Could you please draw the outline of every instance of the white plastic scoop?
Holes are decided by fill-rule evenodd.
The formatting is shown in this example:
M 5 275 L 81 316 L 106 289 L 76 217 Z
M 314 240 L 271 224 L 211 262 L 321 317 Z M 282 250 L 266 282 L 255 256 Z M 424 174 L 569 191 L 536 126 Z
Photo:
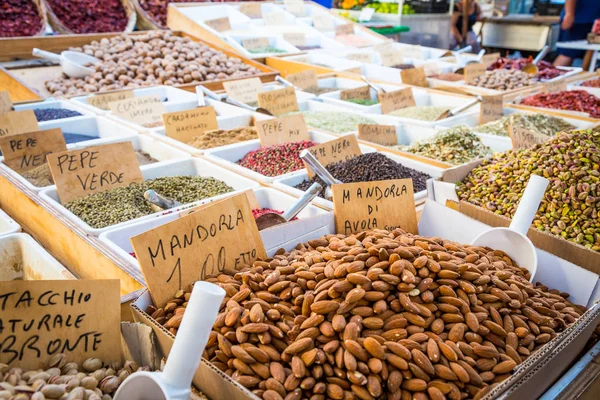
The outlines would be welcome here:
M 32 54 L 34 56 L 46 59 L 60 64 L 64 72 L 68 77 L 75 78 L 83 78 L 94 73 L 94 69 L 84 66 L 91 64 L 95 65 L 101 62 L 99 59 L 80 52 L 72 51 L 63 51 L 60 55 L 58 54 L 46 51 L 34 47 Z
M 115 395 L 114 400 L 188 400 L 190 395 L 190 386 L 195 372 L 199 364 L 222 301 L 226 292 L 218 286 L 207 282 L 199 281 L 194 284 L 194 288 L 165 367 L 162 372 L 150 372 L 142 371 L 131 374 L 122 384 Z
M 511 257 L 519 266 L 527 269 L 530 273 L 530 281 L 533 281 L 537 268 L 537 257 L 536 250 L 530 239 L 526 236 L 529 229 L 534 218 L 549 182 L 548 180 L 537 175 L 531 175 L 530 179 L 527 185 L 511 223 L 508 228 L 493 228 L 482 233 L 473 240 L 471 244 L 478 246 L 485 246 L 503 251 Z

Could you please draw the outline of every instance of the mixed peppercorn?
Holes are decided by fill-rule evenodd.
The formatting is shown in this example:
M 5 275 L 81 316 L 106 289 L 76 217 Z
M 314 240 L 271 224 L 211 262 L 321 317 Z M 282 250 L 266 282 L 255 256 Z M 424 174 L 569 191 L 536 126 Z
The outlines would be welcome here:
M 250 152 L 236 163 L 242 166 L 260 174 L 270 177 L 278 176 L 304 168 L 303 163 L 299 156 L 300 151 L 316 145 L 316 143 L 309 141 L 301 141 L 264 147 Z

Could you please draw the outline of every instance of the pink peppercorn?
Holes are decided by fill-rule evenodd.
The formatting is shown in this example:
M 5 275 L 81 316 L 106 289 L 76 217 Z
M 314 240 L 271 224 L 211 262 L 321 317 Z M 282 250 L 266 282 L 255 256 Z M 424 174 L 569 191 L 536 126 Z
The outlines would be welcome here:
M 290 172 L 296 171 L 304 168 L 303 163 L 299 156 L 300 151 L 316 145 L 316 143 L 309 141 L 296 142 L 270 146 L 261 148 L 257 150 L 250 152 L 236 163 L 242 166 L 263 175 L 270 177 L 278 176 Z
M 253 216 L 255 219 L 265 214 L 272 213 L 273 213 L 281 215 L 285 212 L 278 210 L 276 210 L 268 208 L 263 208 L 259 209 L 253 209 L 252 212 Z M 291 220 L 296 220 L 299 218 L 295 217 Z
M 4 0 L 0 2 L 0 37 L 9 37 L 32 36 L 38 33 L 42 27 L 42 22 L 36 6 L 32 0 Z

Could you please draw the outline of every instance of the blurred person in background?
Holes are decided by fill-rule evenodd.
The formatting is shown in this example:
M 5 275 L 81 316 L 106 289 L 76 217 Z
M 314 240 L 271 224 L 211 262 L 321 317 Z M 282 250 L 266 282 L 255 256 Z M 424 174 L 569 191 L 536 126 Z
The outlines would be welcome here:
M 561 14 L 561 29 L 559 39 L 560 42 L 583 40 L 587 38 L 588 33 L 592 31 L 592 27 L 595 19 L 600 17 L 600 0 L 566 0 L 564 8 Z M 554 66 L 571 66 L 574 59 L 585 57 L 585 51 L 572 49 L 560 48 L 558 50 L 559 55 L 554 62 Z
M 451 28 L 450 49 L 454 49 L 458 47 L 464 47 L 470 44 L 473 48 L 471 52 L 476 53 L 480 51 L 480 44 L 478 43 L 477 36 L 473 30 L 475 23 L 481 19 L 481 9 L 478 3 L 474 0 L 460 0 L 455 2 L 452 17 Z M 466 32 L 463 36 L 464 23 L 462 19 L 466 8 L 467 14 Z M 600 0 L 591 0 L 596 1 L 600 2 Z

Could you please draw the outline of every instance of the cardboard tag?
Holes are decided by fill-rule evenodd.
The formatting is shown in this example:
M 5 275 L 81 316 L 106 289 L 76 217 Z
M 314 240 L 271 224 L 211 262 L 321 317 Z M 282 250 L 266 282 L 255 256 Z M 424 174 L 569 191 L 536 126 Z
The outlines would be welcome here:
M 559 80 L 554 80 L 543 82 L 544 91 L 547 93 L 553 93 L 557 92 L 566 91 L 567 89 L 567 84 L 565 80 L 563 79 L 557 79 Z
M 551 137 L 529 130 L 521 126 L 516 126 L 511 123 L 508 127 L 509 133 L 512 143 L 513 149 L 524 149 L 529 148 L 537 144 L 542 143 L 552 138 Z
M 352 89 L 348 89 L 340 91 L 340 99 L 342 100 L 359 99 L 363 99 L 367 100 L 371 99 L 370 88 L 369 86 L 365 86 L 361 87 Z
M 17 134 L 30 132 L 39 130 L 39 126 L 34 111 L 30 109 L 26 110 L 18 111 L 11 111 L 0 114 L 0 137 L 5 136 L 9 136 Z
M 0 138 L 0 149 L 4 158 L 4 163 L 10 168 L 21 174 L 46 163 L 46 156 L 51 153 L 62 152 L 67 150 L 66 144 L 60 127 L 47 130 L 30 132 L 21 134 L 8 136 Z
M 371 63 L 373 62 L 373 58 L 371 53 L 363 52 L 355 52 L 353 53 L 349 53 L 344 56 L 346 59 L 355 61 L 363 63 Z
M 44 369 L 51 356 L 61 353 L 65 353 L 69 361 L 81 364 L 86 358 L 97 357 L 107 364 L 121 361 L 120 304 L 120 282 L 117 278 L 109 280 L 12 280 L 0 282 L 0 311 L 2 318 L 0 363 L 29 370 Z
M 375 9 L 370 7 L 363 7 L 360 13 L 358 20 L 361 22 L 367 22 L 371 20 L 375 12 Z
M 389 41 L 387 42 L 381 43 L 373 46 L 372 49 L 379 53 L 387 51 L 391 51 L 394 50 L 393 42 Z
M 247 16 L 251 18 L 261 18 L 262 16 L 261 4 L 257 2 L 244 2 L 239 4 L 239 11 Z
M 218 32 L 222 32 L 227 31 L 232 29 L 230 23 L 229 17 L 222 17 L 224 18 L 220 18 L 209 20 L 204 21 L 205 24 Z
M 294 85 L 302 89 L 304 89 L 318 86 L 318 81 L 317 76 L 315 71 L 311 69 L 310 69 L 296 73 L 287 75 L 285 79 Z
M 424 68 L 411 68 L 409 69 L 401 70 L 400 72 L 402 83 L 404 84 L 423 87 L 428 87 L 427 79 Z
M 270 46 L 270 42 L 268 38 L 264 37 L 258 37 L 254 38 L 246 39 L 242 40 L 242 45 L 245 49 L 250 50 L 262 49 L 266 48 Z
M 503 96 L 501 93 L 500 95 L 486 96 L 482 96 L 482 101 L 480 107 L 480 111 L 479 124 L 484 124 L 498 119 L 503 117 Z
M 292 45 L 295 46 L 305 46 L 306 44 L 306 37 L 305 33 L 299 32 L 290 32 L 286 33 L 283 33 L 283 38 Z
M 332 185 L 336 233 L 347 235 L 373 229 L 383 229 L 391 231 L 398 228 L 414 234 L 418 232 L 412 179 L 389 180 Z
M 285 25 L 286 23 L 285 14 L 281 11 L 276 11 L 272 12 L 266 13 L 263 14 L 263 18 L 265 26 L 276 25 Z
M 378 95 L 381 105 L 382 114 L 387 114 L 393 111 L 407 107 L 416 106 L 416 103 L 412 92 L 412 88 L 406 88 L 397 91 L 385 93 L 379 93 Z
M 304 7 L 304 3 L 303 0 L 284 0 L 284 9 L 288 12 L 296 16 L 303 16 L 305 11 Z
M 8 91 L 0 91 L 0 114 L 3 113 L 8 112 L 13 110 L 13 104 Z
M 402 56 L 406 58 L 419 59 L 423 59 L 423 51 L 420 45 L 413 45 L 411 46 L 404 46 L 399 49 L 399 50 L 402 54 Z
M 135 97 L 133 90 L 126 90 L 112 93 L 96 94 L 91 96 L 86 99 L 87 103 L 94 107 L 99 108 L 103 110 L 110 110 L 109 104 L 113 102 L 127 99 Z
M 334 26 L 334 22 L 333 18 L 329 15 L 324 13 L 319 13 L 313 16 L 313 24 L 314 28 L 320 31 L 333 31 L 335 30 Z
M 501 53 L 497 52 L 495 53 L 487 54 L 483 55 L 481 59 L 481 63 L 488 67 L 495 62 L 501 57 Z
M 229 96 L 238 101 L 245 103 L 256 102 L 258 93 L 264 90 L 260 78 L 249 78 L 239 80 L 223 82 L 224 89 Z
M 379 52 L 383 66 L 389 66 L 387 67 L 395 66 L 404 62 L 403 57 L 401 52 L 397 50 L 392 49 L 388 51 L 383 51 Z
M 161 115 L 166 112 L 166 110 L 159 96 L 140 96 L 112 102 L 108 104 L 111 111 L 115 116 L 125 119 L 139 125 L 149 125 L 151 126 L 162 123 Z
M 333 163 L 350 160 L 351 159 L 362 154 L 357 139 L 355 135 L 348 135 L 347 136 L 314 146 L 308 149 L 319 162 L 325 167 Z M 311 179 L 315 175 L 311 168 L 305 164 L 309 176 Z
M 162 307 L 170 300 L 177 291 L 196 281 L 205 279 L 209 275 L 218 274 L 225 269 L 234 270 L 251 263 L 258 258 L 266 258 L 266 253 L 247 198 L 245 193 L 238 194 L 212 203 L 188 215 L 131 238 L 131 242 L 155 306 Z
M 170 137 L 184 143 L 188 143 L 195 137 L 206 131 L 219 129 L 216 112 L 213 106 L 207 106 L 181 111 L 162 114 L 162 118 L 165 126 L 166 136 Z
M 271 91 L 262 92 L 257 95 L 259 107 L 264 108 L 269 111 L 275 116 L 286 114 L 295 111 L 299 111 L 295 90 L 292 86 Z
M 466 83 L 469 84 L 476 78 L 486 73 L 487 67 L 485 64 L 479 63 L 474 63 L 472 64 L 467 64 L 464 68 L 464 74 Z
M 302 114 L 294 114 L 278 118 L 265 120 L 256 122 L 256 128 L 260 140 L 261 146 L 268 146 L 292 142 L 303 141 L 310 141 L 311 139 L 310 135 L 306 126 L 304 118 Z
M 392 146 L 398 144 L 398 140 L 395 126 L 387 125 L 363 124 L 358 124 L 358 137 L 359 139 L 379 144 L 385 146 Z
M 335 32 L 336 36 L 341 35 L 346 35 L 353 34 L 354 32 L 354 28 L 353 24 L 348 23 L 346 24 L 336 25 L 335 28 Z
M 132 183 L 141 183 L 143 179 L 133 146 L 131 141 L 95 146 L 82 149 L 49 154 L 47 158 L 54 181 L 56 185 L 59 198 L 62 204 L 72 201 L 90 194 L 127 186 Z

